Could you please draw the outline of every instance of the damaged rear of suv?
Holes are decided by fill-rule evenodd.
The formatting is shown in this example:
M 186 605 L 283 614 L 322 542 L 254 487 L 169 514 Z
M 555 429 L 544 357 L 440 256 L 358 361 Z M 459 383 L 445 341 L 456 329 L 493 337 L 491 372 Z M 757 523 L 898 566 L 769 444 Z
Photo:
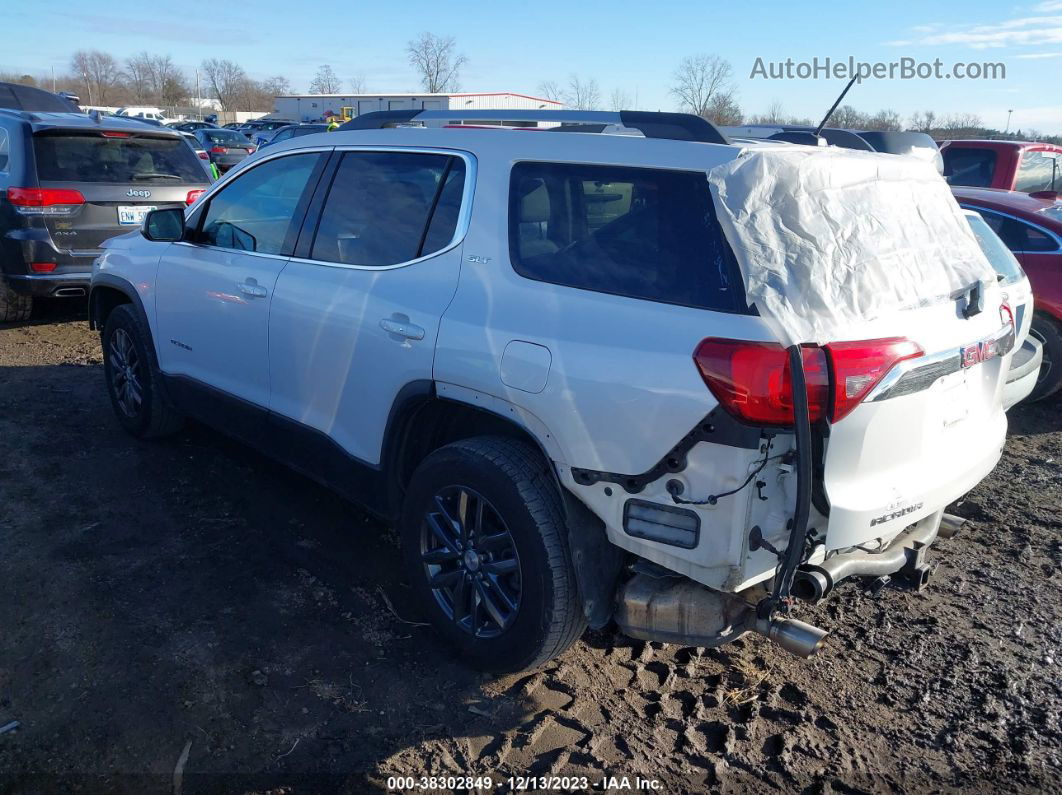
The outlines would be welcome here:
M 93 275 L 92 322 L 102 330 L 108 383 L 121 423 L 141 437 L 174 428 L 177 413 L 193 414 L 277 456 L 399 522 L 410 581 L 432 623 L 473 663 L 495 671 L 531 667 L 562 652 L 586 627 L 610 623 L 639 638 L 713 647 L 753 630 L 806 657 L 820 649 L 826 633 L 789 615 L 796 598 L 817 602 L 846 577 L 904 575 L 919 588 L 928 580 L 927 547 L 953 524 L 943 511 L 996 466 L 1007 429 L 1001 396 L 1015 325 L 991 269 L 946 186 L 931 166 L 909 158 L 781 144 L 732 144 L 703 119 L 675 114 L 578 112 L 478 111 L 471 118 L 550 123 L 539 130 L 451 129 L 460 112 L 367 113 L 333 133 L 279 144 L 212 186 L 187 214 L 111 243 Z M 209 285 L 215 259 L 236 248 L 240 263 Z M 269 186 L 269 222 L 257 217 L 259 184 Z M 256 257 L 255 241 L 271 241 L 268 256 Z

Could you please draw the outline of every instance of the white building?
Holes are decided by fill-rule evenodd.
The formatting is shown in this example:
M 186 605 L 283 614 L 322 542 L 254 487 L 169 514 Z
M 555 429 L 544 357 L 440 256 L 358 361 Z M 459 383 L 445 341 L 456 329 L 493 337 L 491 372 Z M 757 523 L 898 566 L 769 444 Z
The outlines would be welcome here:
M 542 98 L 510 92 L 489 92 L 485 93 L 465 93 L 321 94 L 289 95 L 276 97 L 272 117 L 302 122 L 322 120 L 329 112 L 335 115 L 352 117 L 373 111 L 414 109 L 435 110 L 446 110 L 563 109 L 562 103 Z

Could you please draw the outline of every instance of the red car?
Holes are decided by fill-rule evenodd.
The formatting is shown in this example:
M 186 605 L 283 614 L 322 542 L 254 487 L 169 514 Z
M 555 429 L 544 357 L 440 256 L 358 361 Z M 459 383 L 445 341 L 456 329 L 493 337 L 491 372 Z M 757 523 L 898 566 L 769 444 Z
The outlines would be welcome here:
M 940 146 L 945 178 L 950 185 L 993 188 L 1030 193 L 1046 191 L 1062 191 L 1062 146 L 1047 143 L 992 140 L 952 140 L 942 142 Z
M 978 212 L 1017 258 L 1028 276 L 1034 293 L 1035 313 L 1030 333 L 1041 341 L 1043 348 L 1043 363 L 1038 384 L 1029 399 L 1034 400 L 1048 396 L 1062 387 L 1062 201 L 1053 198 L 1039 197 L 1019 192 L 979 188 L 952 187 L 952 192 L 961 206 Z

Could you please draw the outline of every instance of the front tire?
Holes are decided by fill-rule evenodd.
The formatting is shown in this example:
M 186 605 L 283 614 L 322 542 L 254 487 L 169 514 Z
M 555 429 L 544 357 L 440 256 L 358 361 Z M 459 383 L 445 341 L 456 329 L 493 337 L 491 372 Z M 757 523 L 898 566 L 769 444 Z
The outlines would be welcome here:
M 474 667 L 498 673 L 531 669 L 562 653 L 582 634 L 585 624 L 568 547 L 560 496 L 542 454 L 528 444 L 501 437 L 478 437 L 453 443 L 431 453 L 415 471 L 405 498 L 400 526 L 408 574 L 422 607 L 439 633 Z
M 1030 332 L 1043 346 L 1043 360 L 1036 385 L 1027 400 L 1036 401 L 1048 397 L 1062 388 L 1062 331 L 1056 321 L 1040 313 L 1035 313 Z
M 131 305 L 125 303 L 115 308 L 108 316 L 101 339 L 103 350 L 105 378 L 112 406 L 119 421 L 126 431 L 137 438 L 148 438 L 169 435 L 180 429 L 183 419 L 166 401 L 149 332 Z

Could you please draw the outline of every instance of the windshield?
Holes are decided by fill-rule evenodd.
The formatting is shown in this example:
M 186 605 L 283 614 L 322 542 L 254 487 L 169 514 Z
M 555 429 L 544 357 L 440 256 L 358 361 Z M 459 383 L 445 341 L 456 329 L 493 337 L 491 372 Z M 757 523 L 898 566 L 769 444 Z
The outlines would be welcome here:
M 944 149 L 942 154 L 945 180 L 951 185 L 978 187 L 991 187 L 996 161 L 996 152 L 990 149 L 958 147 L 953 146 Z
M 127 137 L 108 137 L 98 134 L 52 134 L 34 136 L 38 176 L 41 181 L 126 183 L 133 182 L 203 182 L 203 173 L 198 158 L 180 138 L 139 135 Z
M 1025 275 L 1019 263 L 1000 238 L 979 214 L 968 214 L 966 218 L 983 252 L 997 274 L 1002 277 L 1003 284 L 1010 284 L 1021 280 Z

